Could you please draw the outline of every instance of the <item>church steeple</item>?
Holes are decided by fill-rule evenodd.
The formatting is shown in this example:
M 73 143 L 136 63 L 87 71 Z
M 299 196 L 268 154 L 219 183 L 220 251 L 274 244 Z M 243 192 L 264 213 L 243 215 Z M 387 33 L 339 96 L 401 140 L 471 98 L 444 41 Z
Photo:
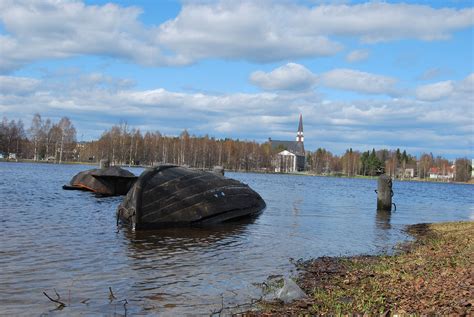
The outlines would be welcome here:
M 303 127 L 302 114 L 300 114 L 299 120 L 298 133 L 297 131 L 296 141 L 299 142 L 304 142 Z

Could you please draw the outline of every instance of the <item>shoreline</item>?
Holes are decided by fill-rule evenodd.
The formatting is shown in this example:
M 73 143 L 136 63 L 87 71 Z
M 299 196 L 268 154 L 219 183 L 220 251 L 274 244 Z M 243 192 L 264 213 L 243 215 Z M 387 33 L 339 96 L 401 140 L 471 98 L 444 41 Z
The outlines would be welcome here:
M 319 177 L 336 178 L 359 179 L 365 179 L 374 180 L 378 178 L 378 176 L 364 176 L 360 175 L 350 176 L 340 175 L 342 176 L 334 175 L 324 175 L 307 172 L 286 173 L 282 173 L 263 171 L 229 170 L 225 170 L 226 172 L 243 173 L 267 174 L 272 175 L 287 175 L 298 176 Z M 474 185 L 474 178 L 467 182 L 445 181 L 441 181 L 425 179 L 411 178 L 413 179 L 394 179 L 395 181 L 400 182 L 420 182 L 425 183 L 448 184 L 461 184 Z M 0 159 L 0 162 L 11 163 L 27 163 L 50 164 L 55 164 L 60 165 L 56 162 L 41 161 L 37 161 L 24 159 L 20 159 L 16 161 L 10 160 Z M 98 166 L 99 164 L 95 162 L 72 162 L 71 161 L 59 163 L 62 165 L 79 165 Z M 131 165 L 124 164 L 126 165 L 117 165 L 123 167 L 143 168 L 147 168 L 151 166 L 139 165 Z
M 239 315 L 244 316 L 318 315 L 361 314 L 390 316 L 395 314 L 438 315 L 471 315 L 474 311 L 474 278 L 474 221 L 408 225 L 407 230 L 416 240 L 403 243 L 402 248 L 391 255 L 363 255 L 347 257 L 322 257 L 306 261 L 297 265 L 297 276 L 295 281 L 308 297 L 286 304 L 279 300 L 259 302 L 255 311 L 248 311 Z

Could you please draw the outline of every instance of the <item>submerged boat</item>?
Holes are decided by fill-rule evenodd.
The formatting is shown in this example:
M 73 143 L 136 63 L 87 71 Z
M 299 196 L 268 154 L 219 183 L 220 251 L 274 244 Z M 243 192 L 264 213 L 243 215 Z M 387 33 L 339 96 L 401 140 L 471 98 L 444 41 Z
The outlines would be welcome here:
M 235 180 L 214 173 L 186 168 L 173 165 L 162 165 L 155 168 L 145 170 L 139 177 L 118 208 L 117 213 L 117 219 L 137 230 L 196 225 L 203 225 L 220 223 L 245 217 L 255 216 L 262 212 L 266 205 L 262 197 L 247 185 Z
M 82 190 L 91 191 L 100 195 L 109 196 L 124 195 L 128 192 L 135 182 L 137 178 L 134 174 L 120 167 L 113 166 L 111 167 L 107 167 L 80 172 L 72 178 L 69 185 L 64 185 L 62 189 L 71 190 Z

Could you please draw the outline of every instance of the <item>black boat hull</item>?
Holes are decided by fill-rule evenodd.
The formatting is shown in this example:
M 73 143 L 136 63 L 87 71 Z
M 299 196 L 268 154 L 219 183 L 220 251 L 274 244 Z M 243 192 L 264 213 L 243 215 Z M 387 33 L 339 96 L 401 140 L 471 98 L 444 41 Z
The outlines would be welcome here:
M 64 185 L 62 189 L 71 190 L 81 190 L 90 191 L 100 195 L 109 196 L 124 195 L 128 193 L 128 192 L 135 182 L 137 178 L 133 173 L 119 167 L 111 167 L 100 169 L 94 169 L 78 173 L 72 178 L 69 185 Z
M 117 218 L 137 230 L 196 225 L 207 225 L 225 222 L 245 217 L 255 216 L 262 212 L 266 205 L 261 197 L 247 185 L 235 180 L 231 179 L 208 172 L 189 169 L 182 167 L 165 165 L 146 171 L 140 176 L 119 207 L 117 213 Z

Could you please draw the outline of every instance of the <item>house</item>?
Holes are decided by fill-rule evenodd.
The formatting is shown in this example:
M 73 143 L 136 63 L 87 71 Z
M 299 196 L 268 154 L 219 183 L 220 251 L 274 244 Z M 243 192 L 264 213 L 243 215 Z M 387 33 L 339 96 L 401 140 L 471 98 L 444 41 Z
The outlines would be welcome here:
M 410 178 L 414 178 L 415 174 L 415 169 L 413 168 L 404 168 L 406 169 L 401 168 L 397 168 L 396 175 L 397 178 L 403 179 Z
M 305 157 L 304 142 L 303 127 L 302 116 L 300 113 L 298 129 L 295 141 L 272 140 L 270 137 L 269 141 L 272 151 L 277 152 L 274 156 L 272 160 L 272 164 L 275 172 L 290 172 L 303 171 L 305 167 Z
M 453 165 L 451 166 L 445 166 L 441 169 L 437 167 L 434 167 L 430 168 L 429 173 L 429 178 L 431 179 L 444 180 L 450 180 L 454 179 L 455 171 L 455 166 Z

